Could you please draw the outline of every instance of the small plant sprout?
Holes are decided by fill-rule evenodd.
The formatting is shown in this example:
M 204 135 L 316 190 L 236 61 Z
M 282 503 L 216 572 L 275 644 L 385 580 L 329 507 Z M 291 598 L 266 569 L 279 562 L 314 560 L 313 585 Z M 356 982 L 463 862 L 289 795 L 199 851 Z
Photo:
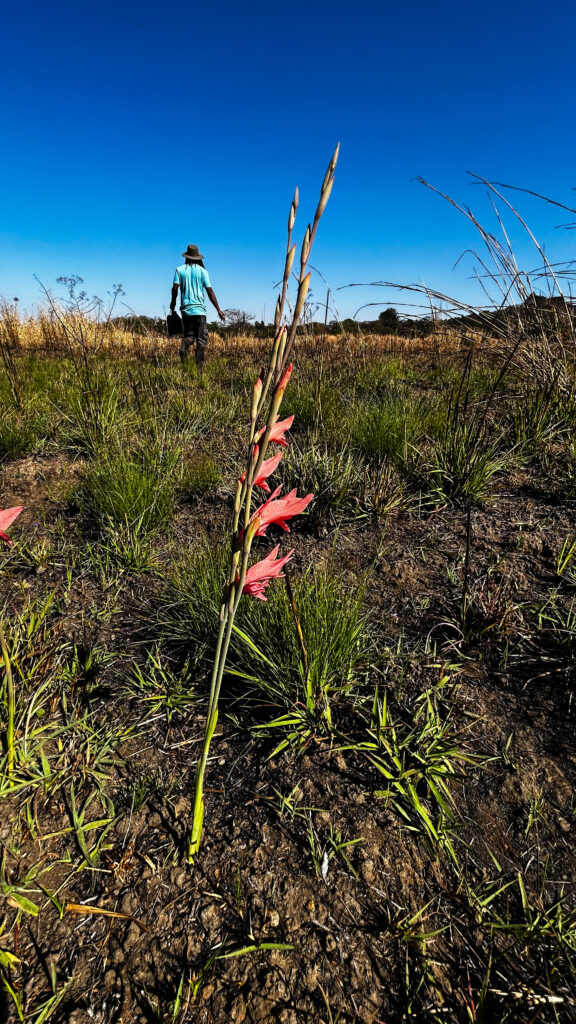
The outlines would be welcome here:
M 290 327 L 282 323 L 289 282 L 296 252 L 292 237 L 298 203 L 298 192 L 294 197 L 289 214 L 287 246 L 282 284 L 275 311 L 275 333 L 267 369 L 256 381 L 252 394 L 246 468 L 237 483 L 232 522 L 229 571 L 221 602 L 219 620 L 220 624 L 214 659 L 202 751 L 197 764 L 192 827 L 188 847 L 188 861 L 193 862 L 201 844 L 204 818 L 204 779 L 211 741 L 217 724 L 219 695 L 238 605 L 244 592 L 263 599 L 263 591 L 271 579 L 278 576 L 291 554 L 276 561 L 277 546 L 267 557 L 250 569 L 248 564 L 254 537 L 263 535 L 270 524 L 276 523 L 288 531 L 287 520 L 303 511 L 312 499 L 311 494 L 299 499 L 294 491 L 279 499 L 280 487 L 255 512 L 251 511 L 254 486 L 262 487 L 279 462 L 278 455 L 267 461 L 266 456 L 270 442 L 286 447 L 286 433 L 292 425 L 293 416 L 280 421 L 279 411 L 292 371 L 290 357 L 310 283 L 310 273 L 307 268 L 312 245 L 319 222 L 331 192 L 338 153 L 338 146 L 327 169 L 313 223 L 307 227 L 301 249 L 297 293 Z

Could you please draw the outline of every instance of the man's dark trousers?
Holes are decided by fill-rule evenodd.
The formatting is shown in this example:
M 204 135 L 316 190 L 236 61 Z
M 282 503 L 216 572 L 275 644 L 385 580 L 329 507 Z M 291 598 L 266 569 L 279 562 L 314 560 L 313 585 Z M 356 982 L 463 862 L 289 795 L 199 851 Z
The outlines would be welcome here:
M 208 340 L 207 320 L 205 315 L 192 315 L 182 312 L 183 334 L 180 350 L 180 358 L 183 363 L 188 358 L 188 352 L 191 344 L 195 344 L 195 356 L 197 364 L 200 365 L 204 362 L 205 350 Z

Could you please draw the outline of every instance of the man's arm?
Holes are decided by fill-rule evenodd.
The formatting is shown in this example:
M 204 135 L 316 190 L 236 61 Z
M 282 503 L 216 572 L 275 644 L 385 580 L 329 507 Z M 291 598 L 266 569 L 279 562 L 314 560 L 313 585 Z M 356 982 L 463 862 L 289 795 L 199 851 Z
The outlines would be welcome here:
M 225 321 L 226 318 L 224 312 L 220 308 L 218 301 L 212 287 L 206 288 L 206 292 L 211 302 L 216 309 L 220 320 Z
M 173 312 L 175 311 L 176 301 L 177 299 L 179 286 L 178 283 L 173 283 L 172 288 L 171 296 L 170 311 Z

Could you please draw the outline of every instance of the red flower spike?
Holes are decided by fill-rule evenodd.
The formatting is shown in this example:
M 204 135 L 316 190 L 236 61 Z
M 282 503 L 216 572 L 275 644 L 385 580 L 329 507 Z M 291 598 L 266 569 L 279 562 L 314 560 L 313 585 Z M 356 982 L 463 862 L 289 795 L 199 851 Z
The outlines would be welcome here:
M 272 429 L 269 440 L 277 443 L 283 446 L 286 446 L 286 441 L 284 435 L 286 431 L 290 429 L 294 419 L 294 415 L 288 417 L 284 420 L 279 422 L 277 417 Z M 257 434 L 255 440 L 258 441 L 264 434 L 266 428 L 262 428 Z
M 4 531 L 10 526 L 19 515 L 23 509 L 23 506 L 2 510 L 0 508 L 0 540 L 5 541 L 8 545 L 12 545 L 12 542 L 8 536 Z
M 290 551 L 287 555 L 277 560 L 276 559 L 279 548 L 279 544 L 262 560 L 254 564 L 247 570 L 242 592 L 266 601 L 267 599 L 264 592 L 272 578 L 283 578 L 284 574 L 281 571 L 284 566 L 292 557 L 294 550 Z
M 281 489 L 279 486 L 271 495 L 269 499 L 251 516 L 251 523 L 258 519 L 258 526 L 253 536 L 262 536 L 270 524 L 275 523 L 287 532 L 290 532 L 287 522 L 288 519 L 303 512 L 314 496 L 312 493 L 303 498 L 296 498 L 296 488 L 283 498 L 277 499 Z

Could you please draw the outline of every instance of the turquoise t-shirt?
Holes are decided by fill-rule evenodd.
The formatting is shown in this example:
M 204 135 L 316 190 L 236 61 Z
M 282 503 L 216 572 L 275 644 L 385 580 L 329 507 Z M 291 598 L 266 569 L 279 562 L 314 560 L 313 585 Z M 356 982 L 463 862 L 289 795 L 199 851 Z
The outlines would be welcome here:
M 180 305 L 181 311 L 190 315 L 206 315 L 205 289 L 211 287 L 209 275 L 206 269 L 196 264 L 185 264 L 176 269 L 174 277 L 174 284 L 180 285 Z

